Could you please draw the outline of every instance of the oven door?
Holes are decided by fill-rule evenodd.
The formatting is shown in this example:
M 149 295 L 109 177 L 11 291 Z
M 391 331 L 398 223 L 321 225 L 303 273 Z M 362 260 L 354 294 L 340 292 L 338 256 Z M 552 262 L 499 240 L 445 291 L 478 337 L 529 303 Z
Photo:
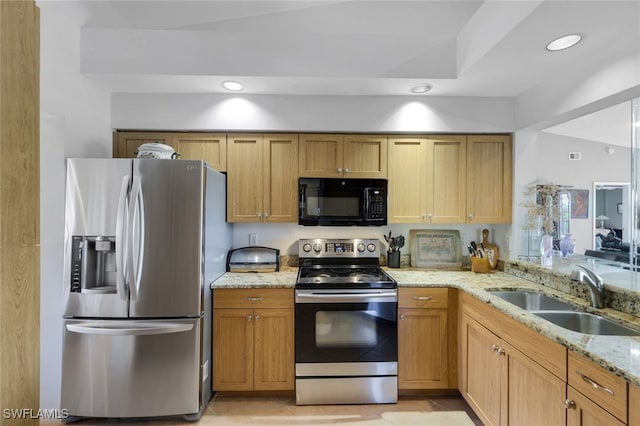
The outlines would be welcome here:
M 397 289 L 355 290 L 335 290 L 295 290 L 295 342 L 296 364 L 307 363 L 397 363 Z

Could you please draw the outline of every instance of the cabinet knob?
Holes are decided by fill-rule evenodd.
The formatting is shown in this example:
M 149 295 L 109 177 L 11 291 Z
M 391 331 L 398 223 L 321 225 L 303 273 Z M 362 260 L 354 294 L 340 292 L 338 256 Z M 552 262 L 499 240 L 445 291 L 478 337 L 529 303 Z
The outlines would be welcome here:
M 262 217 L 262 213 L 257 213 L 257 217 L 260 218 Z
M 405 317 L 404 313 L 401 313 L 400 315 L 400 319 L 403 320 L 405 319 Z
M 428 216 L 429 220 L 429 222 L 432 222 L 433 214 L 429 214 Z
M 564 405 L 566 409 L 574 409 L 576 405 L 574 401 L 572 400 L 567 399 L 564 401 Z
M 270 215 L 266 212 L 265 211 L 264 216 L 265 220 L 267 220 L 269 216 Z
M 496 352 L 498 351 L 499 347 L 497 345 L 493 344 L 491 347 L 491 351 Z
M 260 316 L 258 315 L 255 316 L 255 321 L 258 321 L 260 318 Z
M 474 217 L 474 215 L 473 214 L 469 214 L 468 218 L 472 220 Z
M 340 173 L 342 173 L 342 168 L 337 168 L 337 172 Z
M 497 352 L 499 356 L 504 356 L 506 353 L 505 349 L 501 348 L 498 348 Z
M 426 214 L 423 214 L 422 217 L 422 221 L 425 222 L 426 220 Z
M 350 173 L 350 169 L 348 168 L 346 168 L 345 171 L 345 173 Z
M 248 322 L 252 321 L 253 317 L 252 319 L 252 315 L 249 315 L 248 318 Z

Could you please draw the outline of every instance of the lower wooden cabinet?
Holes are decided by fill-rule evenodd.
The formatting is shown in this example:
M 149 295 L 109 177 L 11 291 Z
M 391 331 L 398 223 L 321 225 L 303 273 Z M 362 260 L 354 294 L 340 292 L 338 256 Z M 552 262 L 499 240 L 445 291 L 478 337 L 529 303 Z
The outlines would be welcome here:
M 564 406 L 566 391 L 566 349 L 529 329 L 474 298 L 465 294 L 463 298 L 460 339 L 460 392 L 485 425 L 565 425 L 566 411 Z M 557 375 L 555 371 L 558 364 L 565 365 L 565 369 L 560 369 Z M 533 346 L 536 350 L 529 350 Z
M 294 326 L 293 289 L 215 289 L 214 293 L 213 330 L 213 390 L 218 391 L 294 390 Z
M 455 379 L 450 382 L 449 359 L 448 288 L 399 288 L 398 331 L 398 389 L 445 389 L 451 386 L 455 387 Z
M 628 402 L 628 383 L 620 377 L 616 376 L 585 358 L 571 351 L 568 360 L 568 385 L 567 404 L 568 412 L 567 416 L 568 425 L 609 425 L 626 424 L 628 412 L 632 407 L 631 401 Z
M 566 422 L 567 426 L 623 426 L 626 424 L 617 419 L 617 418 L 570 386 L 567 386 L 567 400 L 566 404 L 567 410 L 567 418 Z M 629 423 L 630 426 L 639 423 Z

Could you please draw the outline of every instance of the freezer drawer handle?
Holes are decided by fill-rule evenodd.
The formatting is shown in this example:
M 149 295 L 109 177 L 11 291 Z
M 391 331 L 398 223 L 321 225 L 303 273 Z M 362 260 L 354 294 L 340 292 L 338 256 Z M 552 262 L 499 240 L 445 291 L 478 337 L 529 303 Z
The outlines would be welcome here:
M 182 332 L 186 332 L 193 329 L 193 324 L 184 324 L 168 323 L 160 325 L 155 325 L 146 323 L 136 324 L 132 324 L 128 327 L 105 325 L 100 325 L 94 326 L 85 322 L 84 324 L 67 324 L 66 327 L 68 331 L 81 334 L 112 336 L 128 336 L 151 335 L 165 334 Z

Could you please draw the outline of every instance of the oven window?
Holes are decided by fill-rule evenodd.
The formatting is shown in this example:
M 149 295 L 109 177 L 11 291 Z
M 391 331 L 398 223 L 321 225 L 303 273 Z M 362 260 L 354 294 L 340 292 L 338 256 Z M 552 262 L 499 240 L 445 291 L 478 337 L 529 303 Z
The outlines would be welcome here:
M 295 344 L 296 362 L 303 363 L 351 362 L 378 362 L 397 361 L 397 302 L 345 303 L 295 303 Z
M 315 332 L 316 347 L 321 348 L 341 348 L 374 347 L 378 344 L 378 338 L 376 317 L 377 311 L 316 311 Z

